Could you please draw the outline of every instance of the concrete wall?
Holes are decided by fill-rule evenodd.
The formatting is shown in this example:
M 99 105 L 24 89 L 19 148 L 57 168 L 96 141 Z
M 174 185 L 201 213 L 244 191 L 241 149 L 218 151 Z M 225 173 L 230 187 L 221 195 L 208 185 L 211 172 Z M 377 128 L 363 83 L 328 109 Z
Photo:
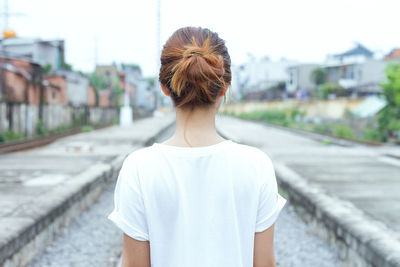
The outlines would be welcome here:
M 236 114 L 244 112 L 250 112 L 256 110 L 270 109 L 271 110 L 297 108 L 300 110 L 305 112 L 307 117 L 319 117 L 337 119 L 341 118 L 346 110 L 347 109 L 353 111 L 361 104 L 364 99 L 358 99 L 338 98 L 340 99 L 326 100 L 327 101 L 319 100 L 296 100 L 292 99 L 284 101 L 255 102 L 250 102 L 222 105 L 220 111 L 232 112 Z
M 118 109 L 114 108 L 88 107 L 75 107 L 64 105 L 50 105 L 43 105 L 43 122 L 46 129 L 51 130 L 55 129 L 60 126 L 69 126 L 76 120 L 80 120 L 81 124 L 112 123 L 115 118 L 118 118 Z M 0 103 L 0 132 L 4 132 L 9 129 L 22 135 L 26 133 L 29 136 L 35 133 L 39 118 L 38 117 L 38 105 L 16 104 L 12 104 Z M 9 120 L 8 114 L 12 112 L 11 120 Z

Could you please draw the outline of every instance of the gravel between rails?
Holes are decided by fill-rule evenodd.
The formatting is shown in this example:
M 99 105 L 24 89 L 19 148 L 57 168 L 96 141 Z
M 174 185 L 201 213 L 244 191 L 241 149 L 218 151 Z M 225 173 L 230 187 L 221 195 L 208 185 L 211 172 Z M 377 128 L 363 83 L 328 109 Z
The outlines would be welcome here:
M 288 202 L 277 219 L 275 230 L 275 245 L 274 243 L 277 266 L 282 267 L 339 267 L 344 266 L 344 263 L 340 261 L 339 254 L 336 248 L 315 234 L 310 226 L 309 226 L 302 221 L 295 212 L 293 207 Z
M 90 267 L 94 266 L 99 267 L 105 267 L 116 266 L 122 250 L 122 233 L 107 217 L 114 207 L 113 199 L 115 184 L 114 180 L 105 190 L 93 205 L 76 217 L 70 224 L 57 235 L 51 244 L 40 252 L 31 262 L 28 267 L 72 267 L 79 266 Z

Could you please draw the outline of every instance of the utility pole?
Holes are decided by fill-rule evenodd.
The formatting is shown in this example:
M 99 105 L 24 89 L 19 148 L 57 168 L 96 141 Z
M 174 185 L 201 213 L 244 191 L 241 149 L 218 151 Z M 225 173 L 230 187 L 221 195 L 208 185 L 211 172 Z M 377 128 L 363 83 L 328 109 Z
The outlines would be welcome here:
M 3 16 L 4 20 L 3 31 L 11 30 L 9 28 L 9 17 L 12 16 L 25 16 L 25 14 L 21 13 L 9 13 L 9 9 L 8 0 L 3 0 L 3 9 L 4 9 L 2 13 L 1 12 L 1 16 Z
M 161 19 L 160 21 L 161 5 L 160 0 L 156 0 L 156 18 L 157 22 L 156 27 L 157 40 L 156 47 L 156 75 L 154 81 L 154 87 L 155 93 L 154 91 L 155 101 L 155 105 L 154 110 L 157 110 L 159 103 L 160 100 L 159 95 L 161 90 L 158 79 L 160 67 L 161 47 Z

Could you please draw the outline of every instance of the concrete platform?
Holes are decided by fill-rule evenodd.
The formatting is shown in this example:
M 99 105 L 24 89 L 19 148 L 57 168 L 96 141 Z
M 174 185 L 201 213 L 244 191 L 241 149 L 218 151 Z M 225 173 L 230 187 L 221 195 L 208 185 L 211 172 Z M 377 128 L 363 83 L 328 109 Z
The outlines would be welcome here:
M 126 155 L 140 147 L 151 144 L 160 133 L 174 122 L 175 118 L 174 113 L 160 117 L 147 118 L 136 121 L 132 126 L 124 128 L 114 126 L 99 130 L 63 138 L 45 147 L 22 152 L 0 155 L 0 266 L 24 266 L 42 248 L 51 241 L 54 235 L 64 227 L 78 214 L 92 203 L 100 194 L 105 187 L 117 174 Z
M 314 225 L 321 235 L 328 239 L 339 248 L 342 259 L 347 261 L 350 266 L 400 266 L 400 161 L 385 155 L 388 150 L 391 154 L 399 152 L 399 147 L 381 148 L 369 147 L 360 145 L 352 146 L 327 145 L 310 138 L 301 136 L 292 132 L 263 124 L 225 116 L 217 116 L 216 122 L 217 130 L 224 136 L 237 142 L 255 146 L 266 152 L 273 160 L 278 179 L 282 188 L 288 192 L 290 201 L 297 206 L 299 211 L 308 222 Z

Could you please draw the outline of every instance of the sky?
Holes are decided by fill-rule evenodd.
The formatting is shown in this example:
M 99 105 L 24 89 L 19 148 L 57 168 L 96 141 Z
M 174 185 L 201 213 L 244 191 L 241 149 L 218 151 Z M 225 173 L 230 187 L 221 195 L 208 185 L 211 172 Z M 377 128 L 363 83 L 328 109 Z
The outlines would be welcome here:
M 332 1 L 320 0 L 248 0 L 244 1 L 228 0 L 160 0 L 161 46 L 157 45 L 157 0 L 15 0 L 8 0 L 9 12 L 21 14 L 9 18 L 9 27 L 16 31 L 19 37 L 38 37 L 44 39 L 65 39 L 65 58 L 75 69 L 87 72 L 93 71 L 97 60 L 97 64 L 126 63 L 140 64 L 145 76 L 154 76 L 157 72 L 158 57 L 161 47 L 172 33 L 178 28 L 186 26 L 199 26 L 208 28 L 218 33 L 221 38 L 225 40 L 233 64 L 243 64 L 251 55 L 257 58 L 267 56 L 272 60 L 288 59 L 308 63 L 322 62 L 328 54 L 340 53 L 353 47 L 357 41 L 374 51 L 387 54 L 394 47 L 400 47 L 399 0 L 336 0 Z M 4 18 L 0 19 L 0 25 L 4 29 Z M 3 12 L 4 0 L 1 0 L 0 8 Z

